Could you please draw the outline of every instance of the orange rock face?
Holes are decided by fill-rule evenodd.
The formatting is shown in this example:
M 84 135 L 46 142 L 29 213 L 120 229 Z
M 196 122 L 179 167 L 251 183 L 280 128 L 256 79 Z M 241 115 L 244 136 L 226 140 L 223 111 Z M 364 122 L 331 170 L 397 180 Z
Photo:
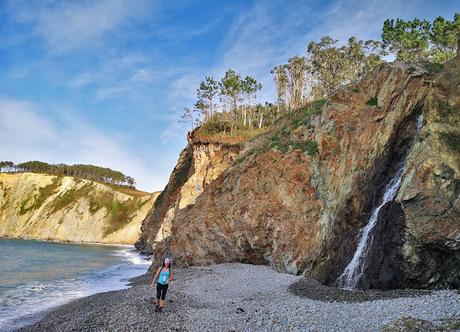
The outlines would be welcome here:
M 220 173 L 228 167 L 236 157 L 240 148 L 239 144 L 220 144 L 207 142 L 195 137 L 195 131 L 188 136 L 189 145 L 182 152 L 179 158 L 178 162 L 171 175 L 168 184 L 158 198 L 153 208 L 142 223 L 142 236 L 136 244 L 136 247 L 145 253 L 152 253 L 152 246 L 154 246 L 159 242 L 171 235 L 171 223 L 177 212 L 187 206 L 194 203 L 196 198 L 204 191 L 209 183 L 218 177 Z
M 171 221 L 170 234 L 155 247 L 155 255 L 169 254 L 180 265 L 228 262 L 248 262 L 256 264 L 268 264 L 281 271 L 312 276 L 325 283 L 333 284 L 350 260 L 357 246 L 360 230 L 366 223 L 373 208 L 380 200 L 385 186 L 401 164 L 405 163 L 402 185 L 394 202 L 383 208 L 366 267 L 367 275 L 366 287 L 460 287 L 460 199 L 460 137 L 459 70 L 457 62 L 445 66 L 443 73 L 431 73 L 421 66 L 412 66 L 399 63 L 382 65 L 359 82 L 343 88 L 328 99 L 320 114 L 309 116 L 298 115 L 293 121 L 288 117 L 272 132 L 259 139 L 241 153 L 237 163 L 233 163 L 205 188 L 193 203 L 177 211 Z M 423 113 L 424 119 L 421 131 L 416 135 L 416 118 Z M 317 143 L 317 151 L 301 148 L 312 141 Z M 286 148 L 279 148 L 280 136 L 284 141 Z

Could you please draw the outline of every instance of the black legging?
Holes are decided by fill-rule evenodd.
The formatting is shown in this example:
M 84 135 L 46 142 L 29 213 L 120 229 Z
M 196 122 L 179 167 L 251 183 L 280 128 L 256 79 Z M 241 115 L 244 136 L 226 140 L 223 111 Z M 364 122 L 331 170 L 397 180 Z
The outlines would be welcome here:
M 159 301 L 160 297 L 163 300 L 165 300 L 166 293 L 168 289 L 168 284 L 164 285 L 159 283 L 157 283 L 157 293 L 156 297 Z

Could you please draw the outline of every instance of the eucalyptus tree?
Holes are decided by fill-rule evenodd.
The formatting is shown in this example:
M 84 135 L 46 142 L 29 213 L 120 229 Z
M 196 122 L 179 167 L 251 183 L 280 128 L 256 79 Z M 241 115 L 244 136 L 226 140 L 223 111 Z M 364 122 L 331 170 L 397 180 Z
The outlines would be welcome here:
M 131 187 L 135 187 L 136 182 L 134 178 L 129 176 L 126 176 L 125 180 L 128 186 Z
M 460 14 L 456 13 L 454 16 L 454 20 L 452 21 L 447 20 L 442 17 L 437 17 L 433 22 L 431 27 L 430 36 L 430 40 L 432 45 L 431 54 L 431 58 L 433 62 L 437 62 L 441 63 L 446 61 L 452 58 L 456 55 L 458 44 L 457 46 L 457 41 L 460 36 Z
M 431 25 L 429 21 L 416 19 L 410 21 L 406 21 L 399 19 L 388 19 L 384 21 L 382 33 L 382 40 L 384 44 L 390 52 L 396 54 L 396 60 L 403 61 L 424 61 L 428 60 L 428 53 L 430 37 L 430 29 Z
M 358 40 L 354 37 L 349 38 L 348 43 L 341 46 L 337 46 L 337 41 L 328 36 L 321 38 L 319 42 L 309 42 L 307 50 L 309 67 L 308 69 L 315 81 L 312 92 L 315 98 L 322 98 L 332 93 L 341 86 L 362 77 L 366 71 L 371 69 L 381 62 L 381 58 L 383 52 L 381 43 L 372 40 L 364 41 Z
M 219 84 L 220 88 L 220 93 L 221 99 L 225 106 L 229 106 L 230 111 L 232 115 L 232 126 L 231 131 L 233 132 L 235 128 L 237 122 L 238 116 L 237 112 L 238 108 L 238 102 L 240 101 L 241 97 L 242 88 L 241 83 L 241 76 L 231 69 L 228 69 L 225 73 Z
M 199 87 L 197 90 L 197 108 L 201 111 L 203 115 L 204 121 L 206 121 L 215 113 L 216 109 L 215 97 L 219 92 L 219 86 L 218 82 L 211 77 L 206 76 L 204 81 L 201 82 Z
M 457 37 L 460 32 L 460 14 L 456 13 L 452 21 L 446 19 L 440 16 L 432 21 L 416 19 L 406 21 L 402 19 L 388 19 L 384 22 L 382 30 L 382 39 L 383 43 L 388 50 L 396 56 L 396 60 L 403 61 L 429 61 L 442 63 L 454 57 L 456 53 L 457 43 Z
M 275 83 L 276 87 L 276 101 L 277 109 L 278 115 L 282 109 L 286 109 L 286 105 L 288 104 L 288 97 L 287 93 L 288 85 L 288 80 L 287 69 L 285 65 L 279 65 L 281 66 L 276 66 L 270 71 L 274 76 Z
M 305 57 L 298 56 L 294 56 L 289 59 L 286 66 L 289 80 L 288 81 L 288 89 L 290 96 L 290 109 L 297 109 L 302 105 L 304 96 L 303 95 L 305 85 L 306 81 L 306 73 L 308 66 L 307 62 Z
M 241 90 L 245 100 L 245 104 L 242 108 L 243 112 L 242 116 L 243 118 L 243 126 L 249 125 L 250 127 L 252 124 L 252 103 L 257 101 L 257 92 L 262 89 L 262 84 L 260 83 L 254 78 L 250 76 L 247 76 L 240 82 L 241 86 Z
M 181 119 L 180 122 L 189 123 L 190 123 L 192 131 L 194 128 L 195 124 L 197 124 L 198 116 L 195 116 L 195 114 L 198 110 L 196 108 L 184 107 L 183 112 L 181 115 Z
M 9 172 L 14 168 L 15 164 L 13 162 L 9 161 L 0 161 L 0 172 L 6 171 L 4 172 Z

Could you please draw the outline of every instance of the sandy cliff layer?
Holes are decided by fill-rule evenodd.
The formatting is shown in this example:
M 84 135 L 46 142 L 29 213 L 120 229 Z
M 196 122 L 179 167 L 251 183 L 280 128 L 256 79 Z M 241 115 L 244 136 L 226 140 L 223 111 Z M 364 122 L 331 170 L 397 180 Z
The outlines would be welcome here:
M 181 153 L 178 162 L 171 175 L 168 184 L 163 191 L 158 197 L 152 210 L 147 216 L 143 222 L 142 227 L 142 236 L 136 245 L 136 247 L 145 253 L 152 253 L 152 246 L 171 235 L 171 223 L 177 212 L 195 202 L 196 198 L 205 190 L 209 183 L 218 177 L 234 160 L 238 154 L 240 148 L 240 144 L 225 144 L 209 142 L 195 137 L 195 131 L 188 135 L 188 145 Z
M 113 187 L 92 181 L 73 178 L 31 173 L 4 174 L 0 175 L 0 236 L 16 237 L 77 242 L 90 242 L 128 244 L 133 244 L 140 235 L 141 222 L 151 208 L 158 193 L 152 194 L 145 193 L 125 188 Z
M 367 221 L 371 211 L 382 195 L 384 188 L 402 162 L 406 161 L 401 188 L 395 201 L 383 208 L 367 266 L 367 286 L 387 288 L 400 287 L 460 287 L 460 69 L 458 59 L 445 66 L 441 72 L 435 67 L 396 63 L 382 65 L 359 82 L 343 88 L 328 99 L 320 114 L 302 113 L 286 117 L 278 127 L 257 142 L 251 150 L 245 152 L 197 197 L 195 203 L 174 212 L 169 232 L 173 235 L 162 240 L 155 248 L 156 255 L 170 254 L 178 264 L 206 264 L 237 261 L 271 265 L 281 271 L 306 274 L 331 285 L 351 259 L 357 246 L 359 231 Z M 193 152 L 189 146 L 183 154 L 167 188 L 177 187 L 179 170 L 182 183 L 188 182 Z M 423 122 L 420 132 L 416 135 L 416 120 L 423 113 Z M 153 231 L 152 224 L 144 223 L 144 233 Z M 319 150 L 301 147 L 317 144 Z M 280 140 L 291 143 L 280 148 Z

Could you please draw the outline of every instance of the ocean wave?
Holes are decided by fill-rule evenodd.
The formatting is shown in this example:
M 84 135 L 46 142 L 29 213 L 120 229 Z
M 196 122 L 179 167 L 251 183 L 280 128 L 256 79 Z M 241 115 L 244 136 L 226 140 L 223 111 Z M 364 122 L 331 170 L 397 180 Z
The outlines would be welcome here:
M 35 281 L 24 284 L 19 284 L 14 287 L 10 287 L 2 290 L 0 298 L 0 331 L 8 331 L 20 327 L 29 321 L 16 318 L 21 317 L 28 317 L 39 312 L 70 301 L 78 298 L 101 292 L 127 288 L 128 279 L 139 275 L 145 273 L 150 262 L 140 255 L 131 248 L 114 249 L 112 255 L 120 257 L 119 263 L 100 269 L 91 271 L 74 277 L 61 280 L 41 281 Z
M 150 259 L 140 255 L 137 251 L 133 250 L 116 250 L 114 253 L 115 256 L 119 256 L 124 258 L 131 263 L 135 265 L 140 265 L 147 266 L 151 264 L 151 260 Z

